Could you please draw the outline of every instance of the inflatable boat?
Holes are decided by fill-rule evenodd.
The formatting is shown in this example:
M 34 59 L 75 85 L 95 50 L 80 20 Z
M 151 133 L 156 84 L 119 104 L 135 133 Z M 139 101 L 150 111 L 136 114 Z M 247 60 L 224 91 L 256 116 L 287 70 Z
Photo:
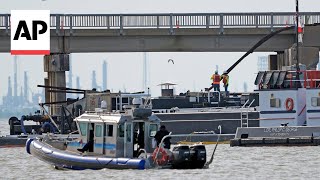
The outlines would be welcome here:
M 90 169 L 96 170 L 105 168 L 116 169 L 144 169 L 146 168 L 144 159 L 132 158 L 114 158 L 99 156 L 90 156 L 58 149 L 46 143 L 39 140 L 28 139 L 26 143 L 26 149 L 28 153 L 33 155 L 41 160 L 53 165 L 56 168 L 60 168 L 77 170 Z
M 137 169 L 160 168 L 175 168 L 179 169 L 207 167 L 206 156 L 206 150 L 204 145 L 198 144 L 190 146 L 186 145 L 175 146 L 170 150 L 163 147 L 163 140 L 174 135 L 169 134 L 163 138 L 158 147 L 154 141 L 154 137 L 160 126 L 160 119 L 152 113 L 151 108 L 142 107 L 138 104 L 131 107 L 124 113 L 115 113 L 105 112 L 101 109 L 94 112 L 87 112 L 74 119 L 78 127 L 79 131 L 79 139 L 69 141 L 65 139 L 58 141 L 54 141 L 49 138 L 44 138 L 28 139 L 26 143 L 26 151 L 35 157 L 52 165 L 56 168 L 79 170 L 88 169 L 101 169 L 105 168 L 116 169 Z M 204 136 L 208 136 L 205 134 L 197 134 Z M 191 136 L 189 134 L 184 136 Z

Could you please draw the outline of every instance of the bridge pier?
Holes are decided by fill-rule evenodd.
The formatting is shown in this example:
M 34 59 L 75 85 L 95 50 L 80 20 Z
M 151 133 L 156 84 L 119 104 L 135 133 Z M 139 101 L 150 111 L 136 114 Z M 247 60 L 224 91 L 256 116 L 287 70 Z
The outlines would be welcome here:
M 66 82 L 65 71 L 69 71 L 69 54 L 53 54 L 49 55 L 45 55 L 44 58 L 44 72 L 47 72 L 47 78 L 45 78 L 45 85 L 47 86 L 66 87 Z M 46 99 L 46 103 L 51 102 L 57 102 L 66 101 L 66 93 L 60 92 L 49 92 L 50 88 L 46 88 L 45 95 Z M 61 105 L 66 105 L 66 103 L 58 103 L 60 104 L 56 104 L 50 105 L 49 112 L 52 115 L 62 116 L 61 108 Z
M 302 64 L 306 65 L 307 70 L 308 69 L 315 70 L 317 65 L 319 61 L 319 48 L 315 47 L 308 47 L 302 46 L 300 47 L 299 48 L 299 63 Z M 287 66 L 291 66 L 296 64 L 297 62 L 296 55 L 297 51 L 296 50 L 296 45 L 294 45 L 294 46 L 290 48 L 285 50 L 284 54 L 285 64 L 283 65 Z
M 294 65 L 297 63 L 296 56 L 296 46 L 294 46 L 290 48 L 283 51 L 277 52 L 277 54 L 275 55 L 270 55 L 268 56 L 269 64 L 269 70 L 284 70 L 285 67 Z M 312 70 L 316 69 L 316 67 L 319 61 L 319 48 L 313 47 L 307 47 L 301 46 L 303 47 L 299 47 L 299 62 L 300 64 L 304 64 L 308 70 Z

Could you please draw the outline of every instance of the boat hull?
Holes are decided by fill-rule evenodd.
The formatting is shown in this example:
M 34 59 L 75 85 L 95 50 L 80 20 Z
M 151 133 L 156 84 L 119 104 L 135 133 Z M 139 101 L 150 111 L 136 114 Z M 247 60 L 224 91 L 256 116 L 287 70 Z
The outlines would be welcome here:
M 78 154 L 66 151 L 55 148 L 46 143 L 39 140 L 28 139 L 26 143 L 26 151 L 37 158 L 50 164 L 57 168 L 71 169 L 75 170 L 94 169 L 94 170 L 106 168 L 113 169 L 145 169 L 145 165 L 146 163 L 145 159 L 131 158 L 114 158 L 99 156 L 85 156 Z
M 19 137 L 15 138 L 1 137 L 0 138 L 0 148 L 16 147 L 24 147 L 25 144 L 27 140 L 27 138 L 17 138 Z

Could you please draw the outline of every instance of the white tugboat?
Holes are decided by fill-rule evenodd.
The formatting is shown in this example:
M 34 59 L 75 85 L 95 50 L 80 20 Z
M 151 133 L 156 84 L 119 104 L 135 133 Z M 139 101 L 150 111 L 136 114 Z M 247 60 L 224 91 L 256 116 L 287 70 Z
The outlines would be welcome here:
M 248 127 L 238 128 L 237 130 L 235 139 L 231 140 L 231 146 L 274 145 L 320 145 L 320 71 L 316 70 L 305 70 L 300 72 L 294 71 L 273 71 L 259 72 L 256 79 L 255 83 L 258 87 L 260 107 L 259 106 L 260 116 L 260 127 L 252 128 Z M 299 80 L 295 77 L 299 74 Z

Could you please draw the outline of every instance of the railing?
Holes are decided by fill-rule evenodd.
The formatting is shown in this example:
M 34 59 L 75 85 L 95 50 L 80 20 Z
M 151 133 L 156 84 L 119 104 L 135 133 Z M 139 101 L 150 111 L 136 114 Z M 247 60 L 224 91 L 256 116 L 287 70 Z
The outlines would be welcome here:
M 290 26 L 295 24 L 295 12 L 277 12 L 273 13 L 269 13 L 181 13 L 147 14 L 51 14 L 50 21 L 50 25 L 52 29 L 56 29 L 58 30 L 63 28 L 72 29 L 79 29 L 84 28 L 88 29 L 97 28 L 118 29 L 139 28 L 166 28 L 172 30 L 178 28 L 219 28 L 222 33 L 223 29 L 233 27 L 245 28 L 252 27 L 257 28 L 261 27 L 273 29 L 275 27 L 281 27 Z M 302 12 L 300 13 L 302 24 L 309 24 L 320 23 L 320 12 Z M 10 29 L 10 14 L 0 14 L 0 29 Z
M 268 72 L 272 72 L 272 73 L 269 77 L 265 78 L 266 74 L 266 71 L 264 75 L 257 87 L 258 90 L 267 89 L 288 89 L 301 87 L 306 88 L 320 88 L 320 71 L 316 70 L 310 70 L 294 71 L 290 70 L 288 71 L 279 71 L 285 73 L 285 75 L 282 80 L 279 74 L 276 74 L 272 71 L 267 71 Z M 297 79 L 296 75 L 297 76 L 298 74 L 299 78 Z
M 146 104 L 141 104 L 146 108 L 152 108 L 151 101 L 151 95 L 149 94 L 139 93 L 135 94 L 125 93 L 119 93 L 118 97 L 117 95 L 116 98 L 116 111 L 120 110 L 121 112 L 123 109 L 123 105 L 129 105 L 127 106 L 131 105 L 130 102 L 130 98 L 144 98 Z M 128 98 L 127 103 L 123 103 L 122 100 L 122 98 Z M 119 110 L 118 108 L 119 105 Z
M 245 107 L 249 101 L 251 99 L 248 99 L 243 105 L 241 108 L 245 108 Z
M 213 97 L 216 92 L 218 95 L 218 100 L 217 104 L 219 105 L 219 104 L 221 100 L 221 98 L 220 91 L 212 91 L 213 95 Z M 208 98 L 207 96 L 208 100 L 208 103 L 211 103 L 211 101 L 210 98 L 211 100 L 210 93 L 212 92 L 208 91 Z
M 53 123 L 55 127 L 56 127 L 60 134 L 61 132 L 61 131 L 58 126 L 55 122 L 52 117 L 45 108 L 41 105 L 40 104 L 40 108 L 44 111 L 42 112 L 46 112 L 44 113 L 47 114 L 51 122 L 52 123 Z
M 248 106 L 248 107 L 245 106 L 249 103 L 250 99 L 248 99 L 245 103 L 240 109 L 241 109 L 241 127 L 245 126 L 248 127 L 249 125 L 249 110 L 251 106 L 255 101 L 255 99 L 252 100 Z

